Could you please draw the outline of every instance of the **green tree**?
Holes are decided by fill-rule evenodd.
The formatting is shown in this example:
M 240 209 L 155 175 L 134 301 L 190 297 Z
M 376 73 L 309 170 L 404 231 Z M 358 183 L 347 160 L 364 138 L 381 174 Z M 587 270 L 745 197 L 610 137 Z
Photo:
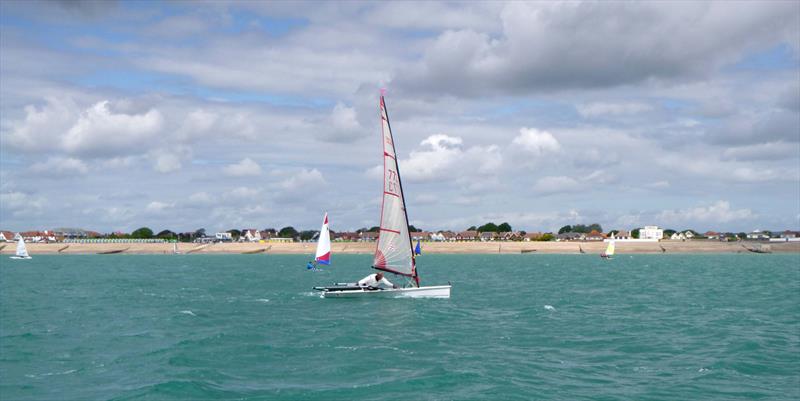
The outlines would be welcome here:
M 380 231 L 380 227 L 378 226 L 374 226 L 372 227 L 367 231 L 370 232 L 378 232 Z
M 466 229 L 466 231 L 476 231 L 478 230 L 476 226 L 473 225 Z
M 597 231 L 598 232 L 602 233 L 603 231 L 603 230 L 601 225 L 597 223 L 593 223 L 587 227 L 588 231 L 587 232 Z
M 237 240 L 241 237 L 242 233 L 240 230 L 236 229 L 231 229 L 227 231 L 227 232 L 231 234 L 233 242 L 234 241 L 239 241 Z
M 299 234 L 297 230 L 290 226 L 282 228 L 278 233 L 279 238 L 296 238 Z
M 509 223 L 505 222 L 497 226 L 498 232 L 511 232 L 513 231 L 512 228 Z
M 146 227 L 142 227 L 132 232 L 131 235 L 132 238 L 141 239 L 146 239 L 153 238 L 153 232 L 150 228 Z
M 498 232 L 498 227 L 495 223 L 490 222 L 478 227 L 477 231 L 482 232 Z
M 424 230 L 418 229 L 414 226 L 413 225 L 409 225 L 409 231 L 412 232 L 421 232 Z
M 636 228 L 631 231 L 631 237 L 638 240 L 640 232 L 640 228 Z
M 551 233 L 546 233 L 537 239 L 537 241 L 551 241 L 554 239 L 554 235 Z
M 157 238 L 166 239 L 174 239 L 178 236 L 173 232 L 169 230 L 163 230 L 156 235 Z
M 745 239 L 747 238 L 747 234 L 743 232 L 741 232 L 736 235 L 739 239 Z
M 665 229 L 663 232 L 664 239 L 670 237 L 677 232 L 676 230 L 672 229 Z
M 609 231 L 608 235 L 611 236 L 616 236 L 619 232 L 621 230 L 615 230 L 617 229 Z
M 312 230 L 304 230 L 299 233 L 299 236 L 300 240 L 304 241 L 308 241 L 312 239 L 317 235 L 318 231 Z
M 572 227 L 572 231 L 574 232 L 581 233 L 588 233 L 589 231 L 587 226 L 583 224 L 577 224 Z
M 200 228 L 194 232 L 194 238 L 201 238 L 206 236 L 206 231 L 204 228 Z
M 574 231 L 571 225 L 567 225 L 562 227 L 561 227 L 558 232 L 558 234 L 562 234 Z

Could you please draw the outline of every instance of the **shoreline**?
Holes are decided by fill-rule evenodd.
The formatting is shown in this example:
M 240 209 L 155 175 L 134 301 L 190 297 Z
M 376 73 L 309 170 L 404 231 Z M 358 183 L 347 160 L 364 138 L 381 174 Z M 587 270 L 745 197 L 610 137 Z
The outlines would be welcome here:
M 492 241 L 490 242 L 430 242 L 422 243 L 422 254 L 580 254 L 582 249 L 585 254 L 600 254 L 606 249 L 606 242 L 516 242 Z M 643 243 L 633 243 L 617 242 L 616 247 L 617 254 L 671 254 L 752 253 L 748 250 L 768 244 L 772 253 L 800 253 L 800 242 L 788 242 L 768 243 L 752 241 L 734 242 L 725 242 L 696 240 L 683 242 L 679 241 L 667 241 Z M 40 254 L 173 254 L 173 243 L 108 243 L 92 244 L 60 243 L 31 243 L 26 245 L 29 253 L 34 256 Z M 179 254 L 305 254 L 312 255 L 316 248 L 316 243 L 266 243 L 218 243 L 210 244 L 178 243 Z M 333 254 L 373 254 L 375 247 L 375 242 L 333 242 L 331 246 Z M 7 243 L 0 251 L 1 255 L 13 255 L 16 247 L 14 243 Z

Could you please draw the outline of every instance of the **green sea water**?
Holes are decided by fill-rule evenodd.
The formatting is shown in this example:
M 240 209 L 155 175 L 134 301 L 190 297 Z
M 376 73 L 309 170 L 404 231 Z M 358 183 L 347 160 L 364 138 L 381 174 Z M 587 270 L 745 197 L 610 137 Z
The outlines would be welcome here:
M 322 299 L 310 288 L 338 281 L 353 281 L 371 273 L 369 255 L 334 255 L 332 266 L 324 271 L 306 271 L 307 255 L 129 255 L 37 256 L 27 261 L 0 260 L 0 400 L 270 400 L 274 399 L 391 400 L 655 400 L 800 399 L 800 255 L 621 255 L 609 262 L 594 255 L 525 255 L 424 255 L 418 263 L 424 285 L 453 283 L 451 299 Z

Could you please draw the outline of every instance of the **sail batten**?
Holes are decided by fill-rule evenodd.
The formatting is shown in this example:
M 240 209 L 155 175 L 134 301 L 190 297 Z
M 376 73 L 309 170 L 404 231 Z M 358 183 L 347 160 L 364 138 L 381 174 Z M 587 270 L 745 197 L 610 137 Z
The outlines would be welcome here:
M 393 273 L 416 278 L 415 264 L 411 239 L 408 226 L 408 221 L 396 153 L 390 124 L 383 95 L 380 99 L 381 128 L 384 158 L 384 173 L 381 218 L 379 233 L 373 265 L 375 268 Z

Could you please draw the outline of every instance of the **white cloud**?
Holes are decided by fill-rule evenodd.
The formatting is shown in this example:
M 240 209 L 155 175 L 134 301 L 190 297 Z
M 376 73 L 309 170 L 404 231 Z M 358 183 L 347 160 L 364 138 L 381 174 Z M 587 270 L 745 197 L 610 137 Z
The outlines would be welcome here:
M 319 189 L 319 187 L 325 185 L 326 181 L 320 171 L 315 168 L 313 169 L 304 169 L 281 182 L 279 186 L 284 190 L 289 191 L 295 191 L 312 192 Z
M 395 80 L 400 86 L 417 92 L 453 94 L 459 96 L 484 96 L 488 94 L 519 94 L 555 89 L 586 89 L 611 87 L 648 81 L 673 81 L 702 78 L 710 71 L 739 60 L 745 51 L 773 46 L 779 43 L 797 43 L 796 9 L 789 3 L 737 3 L 733 6 L 721 3 L 679 3 L 642 2 L 637 4 L 576 2 L 510 2 L 505 4 L 501 14 L 502 32 L 494 35 L 467 29 L 445 31 L 426 46 L 422 60 L 411 68 L 405 67 Z M 770 30 L 756 30 L 757 26 L 771 26 Z
M 796 158 L 800 156 L 800 145 L 796 144 L 791 144 L 783 142 L 768 142 L 770 143 L 753 144 L 753 145 L 733 147 L 725 149 L 722 156 L 724 160 L 772 160 L 788 158 Z
M 20 217 L 24 219 L 39 215 L 44 211 L 45 201 L 40 197 L 17 191 L 16 191 L 1 193 L 0 196 L 0 212 L 5 215 L 10 212 L 13 217 Z
M 538 130 L 534 128 L 528 128 L 524 127 L 520 129 L 520 134 L 512 140 L 512 144 L 519 146 L 524 150 L 537 156 L 539 156 L 548 153 L 558 152 L 561 148 L 559 142 L 548 132 Z
M 44 162 L 36 163 L 31 166 L 31 171 L 39 174 L 51 176 L 66 177 L 77 175 L 84 175 L 89 171 L 88 166 L 83 161 L 73 158 L 51 157 Z
M 155 161 L 154 167 L 155 171 L 162 173 L 166 173 L 173 172 L 179 170 L 182 166 L 181 160 L 181 156 L 177 154 L 162 150 L 152 152 L 151 157 Z
M 10 123 L 10 131 L 6 137 L 8 144 L 15 148 L 27 151 L 40 151 L 58 148 L 61 135 L 74 125 L 80 112 L 78 107 L 72 99 L 57 97 L 46 97 L 44 105 L 38 108 L 32 105 L 24 106 L 25 116 L 24 120 Z
M 537 192 L 541 194 L 551 194 L 575 192 L 581 190 L 581 184 L 576 180 L 570 177 L 564 176 L 549 176 L 538 179 L 533 188 Z
M 257 197 L 260 195 L 261 191 L 260 189 L 251 188 L 247 187 L 238 187 L 223 194 L 223 198 L 230 200 L 241 200 L 253 202 L 257 202 L 258 201 Z
M 649 104 L 636 102 L 618 103 L 613 103 L 595 102 L 577 106 L 578 112 L 584 117 L 591 117 L 614 116 L 632 114 L 637 114 L 649 111 L 653 109 Z
M 725 223 L 743 220 L 753 220 L 759 216 L 750 209 L 731 209 L 730 202 L 720 200 L 710 205 L 706 206 L 676 210 L 666 210 L 659 213 L 656 218 L 666 224 L 685 223 L 683 224 L 704 223 Z
M 190 206 L 206 206 L 211 204 L 214 202 L 214 198 L 206 192 L 198 192 L 189 196 L 188 200 L 187 200 L 186 204 Z
M 168 203 L 157 201 L 152 201 L 146 206 L 145 211 L 149 213 L 153 213 L 157 214 L 162 213 L 174 207 L 174 203 Z
M 324 130 L 321 135 L 323 139 L 335 142 L 350 142 L 364 136 L 366 131 L 360 124 L 357 117 L 357 113 L 355 108 L 345 106 L 342 102 L 337 102 L 330 114 L 328 118 L 329 124 L 327 124 L 328 129 Z
M 450 136 L 443 134 L 435 134 L 421 141 L 420 145 L 428 149 L 416 150 L 411 152 L 408 160 L 400 160 L 403 178 L 412 181 L 430 181 L 447 177 L 455 179 L 471 174 L 491 175 L 499 171 L 503 161 L 499 148 L 495 145 L 483 146 L 474 146 L 464 149 L 462 138 Z
M 163 128 L 164 119 L 159 111 L 152 109 L 142 114 L 113 113 L 107 100 L 97 103 L 88 109 L 82 112 L 76 123 L 70 127 L 63 138 L 63 148 L 68 152 L 73 154 L 93 156 L 108 156 L 132 153 L 132 151 L 149 148 L 150 142 Z
M 204 134 L 209 133 L 220 119 L 218 114 L 201 109 L 197 109 L 190 112 L 184 119 L 178 132 L 179 138 L 186 140 L 203 136 Z
M 233 177 L 238 177 L 257 176 L 262 174 L 262 170 L 259 164 L 249 158 L 245 158 L 238 163 L 229 165 L 223 168 L 223 171 L 225 175 Z

